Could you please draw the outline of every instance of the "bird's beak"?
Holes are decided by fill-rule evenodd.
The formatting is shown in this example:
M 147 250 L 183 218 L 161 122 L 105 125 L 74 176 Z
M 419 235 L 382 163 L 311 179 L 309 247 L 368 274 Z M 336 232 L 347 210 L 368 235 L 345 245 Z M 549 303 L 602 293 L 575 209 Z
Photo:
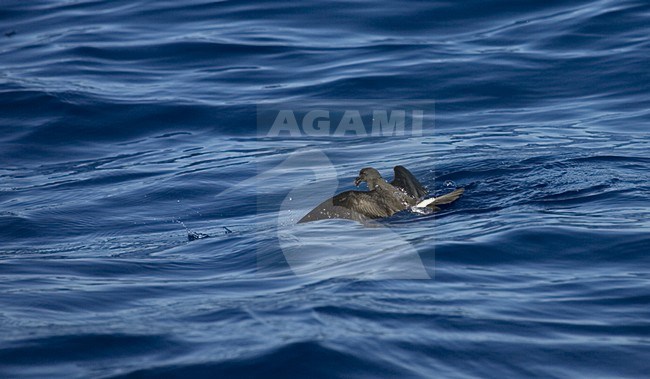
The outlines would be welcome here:
M 357 177 L 358 178 L 355 178 L 354 184 L 357 188 L 359 186 L 362 181 L 361 177 Z

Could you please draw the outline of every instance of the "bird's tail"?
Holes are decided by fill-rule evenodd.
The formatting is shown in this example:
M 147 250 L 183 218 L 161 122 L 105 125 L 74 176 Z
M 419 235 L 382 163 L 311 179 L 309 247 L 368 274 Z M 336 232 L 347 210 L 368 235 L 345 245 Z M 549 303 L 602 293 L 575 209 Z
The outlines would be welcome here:
M 431 208 L 436 209 L 438 205 L 442 205 L 449 204 L 457 200 L 464 192 L 464 188 L 459 188 L 450 193 L 434 198 L 426 199 L 422 201 L 415 206 L 420 207 L 427 207 Z

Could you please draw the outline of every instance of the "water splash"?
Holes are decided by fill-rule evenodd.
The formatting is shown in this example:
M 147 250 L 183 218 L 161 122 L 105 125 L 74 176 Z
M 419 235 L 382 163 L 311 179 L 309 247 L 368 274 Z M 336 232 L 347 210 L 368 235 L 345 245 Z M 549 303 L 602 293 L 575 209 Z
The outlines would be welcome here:
M 446 180 L 443 185 L 446 188 L 457 188 L 457 187 L 456 183 L 452 180 Z

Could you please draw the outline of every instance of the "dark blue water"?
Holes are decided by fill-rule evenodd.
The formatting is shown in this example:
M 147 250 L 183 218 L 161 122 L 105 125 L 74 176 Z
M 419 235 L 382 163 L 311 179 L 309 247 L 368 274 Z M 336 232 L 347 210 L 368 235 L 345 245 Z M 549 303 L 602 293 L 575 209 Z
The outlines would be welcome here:
M 147 377 L 403 377 L 490 378 L 645 377 L 650 370 L 650 207 L 650 69 L 650 5 L 643 1 L 411 1 L 407 2 L 175 1 L 34 1 L 2 1 L 0 14 L 0 377 L 86 378 Z M 308 188 L 349 189 L 360 167 L 373 166 L 389 177 L 394 164 L 406 165 L 434 194 L 459 185 L 467 189 L 461 200 L 434 216 L 403 212 L 373 228 L 346 221 L 326 221 L 296 226 L 295 221 L 324 198 Z M 424 99 L 435 103 L 435 122 L 422 135 L 272 138 L 259 134 L 258 104 L 290 102 L 308 108 L 319 101 L 370 106 L 374 98 L 387 107 Z

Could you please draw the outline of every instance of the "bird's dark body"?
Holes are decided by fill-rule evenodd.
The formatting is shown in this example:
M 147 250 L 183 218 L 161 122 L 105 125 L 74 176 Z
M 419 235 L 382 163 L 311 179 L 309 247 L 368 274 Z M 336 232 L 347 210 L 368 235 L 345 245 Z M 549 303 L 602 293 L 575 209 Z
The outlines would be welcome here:
M 335 218 L 348 219 L 363 222 L 374 219 L 389 217 L 398 212 L 406 209 L 417 204 L 419 199 L 429 193 L 410 172 L 402 166 L 394 167 L 395 177 L 391 183 L 386 182 L 375 168 L 365 168 L 360 171 L 359 177 L 355 181 L 356 186 L 363 182 L 367 182 L 369 191 L 345 191 L 321 203 L 301 219 L 299 223 Z M 436 205 L 449 203 L 455 201 L 464 191 L 460 189 L 449 194 L 442 196 L 428 206 L 434 210 L 438 210 Z

